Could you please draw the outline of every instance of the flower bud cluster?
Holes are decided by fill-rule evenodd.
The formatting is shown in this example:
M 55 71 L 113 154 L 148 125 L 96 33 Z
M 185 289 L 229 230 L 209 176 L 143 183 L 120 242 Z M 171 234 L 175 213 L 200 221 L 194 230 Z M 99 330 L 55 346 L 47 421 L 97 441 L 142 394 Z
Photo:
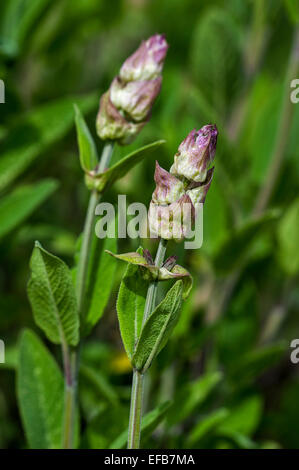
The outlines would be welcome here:
M 213 177 L 214 167 L 209 169 L 209 167 L 215 156 L 218 132 L 216 125 L 207 125 L 198 130 L 192 130 L 186 138 L 180 145 L 177 153 L 174 158 L 174 162 L 169 172 L 160 167 L 156 161 L 156 168 L 154 177 L 156 184 L 149 210 L 149 224 L 150 232 L 155 235 L 165 239 L 172 239 L 181 240 L 187 237 L 192 229 L 192 225 L 195 221 L 197 205 L 204 202 Z
M 168 45 L 163 35 L 157 34 L 142 42 L 139 48 L 125 61 L 120 70 L 119 75 L 115 77 L 110 86 L 109 90 L 101 97 L 99 113 L 98 113 L 96 126 L 99 137 L 103 140 L 111 140 L 118 141 L 119 144 L 128 144 L 134 139 L 149 119 L 152 107 L 155 100 L 160 91 L 161 87 L 162 78 L 161 74 L 168 47 Z

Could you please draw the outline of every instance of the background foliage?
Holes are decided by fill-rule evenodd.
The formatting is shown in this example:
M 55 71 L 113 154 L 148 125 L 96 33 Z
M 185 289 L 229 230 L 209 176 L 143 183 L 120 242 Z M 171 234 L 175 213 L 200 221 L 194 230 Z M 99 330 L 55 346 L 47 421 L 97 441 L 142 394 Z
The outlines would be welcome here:
M 79 162 L 75 131 L 73 102 L 78 104 L 95 136 L 94 125 L 99 97 L 108 87 L 123 60 L 136 48 L 140 40 L 157 32 L 166 34 L 170 47 L 165 66 L 162 92 L 149 123 L 129 149 L 116 149 L 113 161 L 147 143 L 164 138 L 167 142 L 109 190 L 105 199 L 117 203 L 117 194 L 127 194 L 129 203 L 137 201 L 148 203 L 153 189 L 154 159 L 168 169 L 178 145 L 190 130 L 209 122 L 216 122 L 220 132 L 215 175 L 204 210 L 204 244 L 200 250 L 184 252 L 182 246 L 170 246 L 169 251 L 180 250 L 179 262 L 189 269 L 195 280 L 192 295 L 184 305 L 181 317 L 167 348 L 162 351 L 150 372 L 145 397 L 147 414 L 143 424 L 143 446 L 174 448 L 299 448 L 298 367 L 290 362 L 290 341 L 297 337 L 299 300 L 298 280 L 299 266 L 299 169 L 298 148 L 299 104 L 284 108 L 285 97 L 289 92 L 288 63 L 292 48 L 293 34 L 299 17 L 297 3 L 277 0 L 151 0 L 114 0 L 113 5 L 103 0 L 2 0 L 0 28 L 0 77 L 6 84 L 6 103 L 1 105 L 0 138 L 0 336 L 6 343 L 6 363 L 0 366 L 0 447 L 55 446 L 61 437 L 55 425 L 61 418 L 61 401 L 55 399 L 61 388 L 60 351 L 43 336 L 43 345 L 29 329 L 36 331 L 26 292 L 33 241 L 39 239 L 46 249 L 60 256 L 71 266 L 78 236 L 82 229 L 88 196 Z M 115 312 L 116 294 L 124 267 L 118 263 L 111 297 L 103 317 L 83 347 L 80 380 L 81 448 L 121 447 L 125 445 L 131 377 L 131 371 L 121 343 Z M 44 420 L 46 438 L 24 434 L 16 394 L 16 372 L 20 350 L 31 366 L 25 375 L 18 375 L 18 387 L 28 404 L 22 420 L 30 419 L 33 405 L 39 408 L 42 415 L 50 405 L 54 419 Z M 253 219 L 252 215 L 260 190 L 266 186 L 281 127 L 283 112 L 289 118 L 281 166 L 270 198 L 261 217 Z M 53 378 L 45 389 L 46 401 L 39 402 L 37 357 L 32 346 L 45 368 L 52 371 Z M 119 240 L 119 251 L 129 251 L 139 246 L 139 240 Z M 157 244 L 148 241 L 144 244 L 154 253 Z M 57 363 L 48 356 L 45 344 L 56 357 Z M 28 394 L 30 384 L 37 386 Z

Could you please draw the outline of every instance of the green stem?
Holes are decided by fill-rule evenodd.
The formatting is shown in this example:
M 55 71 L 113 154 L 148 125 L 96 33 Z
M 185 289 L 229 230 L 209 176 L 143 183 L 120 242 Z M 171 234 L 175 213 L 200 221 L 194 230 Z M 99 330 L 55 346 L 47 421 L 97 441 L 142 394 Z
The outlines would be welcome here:
M 112 141 L 108 141 L 105 145 L 103 149 L 97 173 L 102 173 L 109 165 L 112 155 L 114 147 L 114 142 Z
M 66 349 L 63 350 L 65 374 L 65 413 L 63 437 L 63 447 L 70 449 L 74 447 L 74 429 L 77 391 L 77 379 L 79 367 L 79 360 L 80 342 L 77 347 L 70 352 Z M 85 221 L 76 280 L 76 288 L 79 314 L 82 319 L 84 312 L 84 307 L 86 284 L 87 280 L 88 266 L 90 255 L 90 249 L 93 235 L 95 208 L 99 201 L 101 195 L 94 189 L 91 193 Z M 103 149 L 98 169 L 98 173 L 103 172 L 108 167 L 112 154 L 114 146 L 114 142 L 107 142 Z
M 79 260 L 76 280 L 76 284 L 78 304 L 78 310 L 81 317 L 83 313 L 84 295 L 87 278 L 88 263 L 89 259 L 90 247 L 92 239 L 93 233 L 93 226 L 95 210 L 99 199 L 99 193 L 94 189 L 91 193 L 89 202 L 87 212 L 84 228 Z
M 90 247 L 93 234 L 95 209 L 100 199 L 100 194 L 95 190 L 93 190 L 90 197 L 84 228 L 77 274 L 76 281 L 78 305 L 79 314 L 82 316 L 84 308 L 85 287 L 86 287 L 88 265 L 90 253 Z M 114 142 L 109 142 L 104 145 L 98 169 L 98 173 L 103 172 L 109 164 L 112 154 L 114 146 Z
M 128 449 L 138 449 L 140 445 L 142 406 L 144 383 L 144 376 L 139 371 L 135 370 L 133 372 L 131 399 L 129 423 L 128 442 Z M 155 281 L 150 283 L 148 288 L 146 300 L 142 325 L 143 325 L 155 307 L 158 283 L 159 282 Z M 155 266 L 161 267 L 165 256 L 167 244 L 167 240 L 161 239 L 160 240 L 155 260 Z
M 65 405 L 64 424 L 63 447 L 65 449 L 72 449 L 73 447 L 74 424 L 73 403 L 75 400 L 75 390 L 73 386 L 65 385 Z
M 72 448 L 73 444 L 74 432 L 74 415 L 72 412 L 72 405 L 74 398 L 75 391 L 74 382 L 72 374 L 72 368 L 70 351 L 68 345 L 65 343 L 62 344 L 63 360 L 64 367 L 65 385 L 65 395 L 64 399 L 65 401 L 63 433 L 63 440 L 62 444 L 64 449 L 68 449 Z
M 128 447 L 128 449 L 138 449 L 140 446 L 141 424 L 143 395 L 144 375 L 140 374 L 137 370 L 134 370 L 133 375 L 131 397 L 130 415 L 129 422 Z

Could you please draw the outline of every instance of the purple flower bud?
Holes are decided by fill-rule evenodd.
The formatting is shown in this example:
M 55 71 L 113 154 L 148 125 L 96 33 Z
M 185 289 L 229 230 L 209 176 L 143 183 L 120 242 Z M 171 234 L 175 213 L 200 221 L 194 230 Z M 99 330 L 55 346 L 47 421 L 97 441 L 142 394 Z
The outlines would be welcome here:
M 125 61 L 120 71 L 120 75 L 114 79 L 107 93 L 102 97 L 96 125 L 99 137 L 103 140 L 114 140 L 121 144 L 127 144 L 133 141 L 135 137 L 140 131 L 150 117 L 151 109 L 156 98 L 160 91 L 162 79 L 161 73 L 168 46 L 163 36 L 159 35 L 154 35 L 146 41 L 143 41 L 137 51 Z
M 161 72 L 168 47 L 168 45 L 163 35 L 156 34 L 152 36 L 147 40 L 142 42 L 138 49 L 125 61 L 120 70 L 120 76 L 123 81 L 136 81 L 151 80 L 157 78 Z
M 187 194 L 184 194 L 179 200 L 168 205 L 162 205 L 156 204 L 152 201 L 150 204 L 148 216 L 149 224 L 151 235 L 162 238 L 167 240 L 172 239 L 179 241 L 187 237 L 191 231 L 195 216 L 195 209 L 190 198 Z
M 175 156 L 174 163 L 169 171 L 175 175 L 178 175 L 192 181 L 199 182 L 205 182 L 207 175 L 207 170 L 214 158 L 216 149 L 218 131 L 216 125 L 210 125 L 203 126 L 199 131 L 192 130 L 186 138 L 180 145 L 177 153 Z
M 156 183 L 156 187 L 152 197 L 153 202 L 159 204 L 169 204 L 178 200 L 184 193 L 184 184 L 178 179 L 173 175 L 168 172 L 161 167 L 160 167 L 158 162 L 156 160 L 156 165 L 154 178 Z
M 201 183 L 196 183 L 192 185 L 188 186 L 191 188 L 186 191 L 186 193 L 190 198 L 194 206 L 199 203 L 204 203 L 206 198 L 207 193 L 211 184 L 213 178 L 214 168 L 214 167 L 210 169 L 209 169 L 207 173 L 207 177 L 205 182 Z
M 125 82 L 118 77 L 115 78 L 112 83 L 110 89 L 110 99 L 114 106 L 118 109 L 130 120 L 139 122 L 145 120 L 150 114 L 153 103 L 160 91 L 161 87 L 162 77 L 159 77 L 154 80 Z
M 135 137 L 146 123 L 146 121 L 137 123 L 126 120 L 123 116 L 110 100 L 109 91 L 101 96 L 99 112 L 97 116 L 96 125 L 97 133 L 102 140 L 117 140 L 119 144 L 126 145 L 133 141 Z

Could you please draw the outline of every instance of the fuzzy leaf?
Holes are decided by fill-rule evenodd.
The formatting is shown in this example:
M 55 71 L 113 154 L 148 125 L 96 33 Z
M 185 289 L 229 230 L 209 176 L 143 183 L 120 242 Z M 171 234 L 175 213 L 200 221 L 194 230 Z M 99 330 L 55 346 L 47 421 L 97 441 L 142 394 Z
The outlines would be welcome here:
M 167 342 L 178 320 L 182 298 L 182 281 L 180 280 L 175 283 L 173 287 L 169 290 L 164 299 L 156 308 L 149 317 L 145 323 L 142 329 L 135 352 L 132 359 L 132 366 L 143 373 L 149 368 L 153 360 L 158 354 Z
M 170 271 L 164 268 L 165 267 L 160 268 L 159 273 L 158 279 L 161 280 L 176 279 L 182 279 L 183 285 L 183 289 L 182 296 L 183 300 L 186 300 L 189 295 L 192 288 L 193 283 L 193 279 L 189 272 L 183 267 L 179 265 L 176 264 Z
M 32 185 L 20 186 L 12 192 L 4 197 L 0 201 L 0 237 L 4 236 L 12 230 L 23 221 L 41 204 L 54 192 L 57 187 L 56 180 L 47 180 L 41 181 Z
M 79 320 L 75 293 L 69 269 L 65 263 L 57 257 L 44 250 L 40 244 L 36 241 L 30 263 L 31 271 L 31 277 L 28 284 L 28 295 L 32 308 L 36 324 L 40 327 L 51 341 L 57 344 L 66 343 L 74 346 L 78 343 L 79 335 Z
M 164 266 L 159 268 L 148 261 L 141 253 L 136 252 L 132 252 L 121 254 L 115 254 L 106 249 L 106 252 L 117 259 L 124 261 L 130 264 L 140 266 L 142 275 L 146 280 L 151 281 L 155 280 L 162 281 L 173 279 L 173 280 L 177 280 L 182 279 L 183 283 L 183 300 L 186 300 L 191 290 L 193 283 L 193 279 L 189 272 L 186 269 L 179 265 L 175 265 L 169 270 Z
M 104 172 L 100 174 L 97 174 L 94 180 L 96 188 L 100 193 L 104 192 L 109 187 L 117 180 L 123 177 L 137 164 L 147 157 L 161 145 L 165 143 L 165 140 L 160 140 L 153 143 L 147 145 L 133 152 L 128 155 Z M 89 175 L 86 175 L 87 181 L 87 185 L 89 180 Z
M 26 329 L 21 336 L 19 352 L 19 362 L 17 372 L 17 395 L 23 424 L 30 447 L 36 449 L 48 449 L 61 448 L 62 442 L 62 432 L 64 401 L 64 387 L 62 374 L 57 364 L 53 358 L 37 336 L 32 332 Z
M 106 250 L 107 253 L 116 258 L 131 264 L 143 266 L 147 266 L 148 263 L 146 259 L 138 251 L 136 252 L 130 252 L 122 254 L 115 254 L 108 250 Z
M 148 284 L 143 278 L 137 266 L 129 264 L 123 277 L 120 287 L 117 302 L 117 311 L 121 335 L 126 352 L 131 361 L 134 352 L 135 346 L 139 337 L 143 317 Z
M 75 103 L 74 107 L 75 111 L 75 121 L 76 125 L 77 135 L 79 150 L 79 154 L 81 166 L 84 171 L 89 171 L 94 170 L 98 163 L 98 156 L 96 147 L 92 136 L 87 125 L 83 116 L 78 106 Z

